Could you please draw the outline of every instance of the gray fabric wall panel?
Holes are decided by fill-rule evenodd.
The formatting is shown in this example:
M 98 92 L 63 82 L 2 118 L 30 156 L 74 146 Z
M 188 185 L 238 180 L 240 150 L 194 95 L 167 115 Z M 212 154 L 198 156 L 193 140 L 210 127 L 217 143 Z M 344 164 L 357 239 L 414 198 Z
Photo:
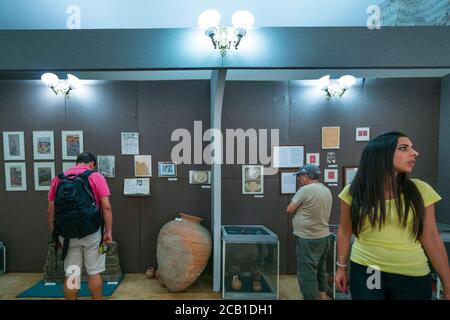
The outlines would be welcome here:
M 439 174 L 438 178 L 439 192 L 443 199 L 438 204 L 438 214 L 436 218 L 438 222 L 446 223 L 450 223 L 450 172 L 448 169 L 450 162 L 450 87 L 450 75 L 448 75 L 442 79 L 441 90 L 441 100 L 439 134 L 439 168 L 438 170 Z

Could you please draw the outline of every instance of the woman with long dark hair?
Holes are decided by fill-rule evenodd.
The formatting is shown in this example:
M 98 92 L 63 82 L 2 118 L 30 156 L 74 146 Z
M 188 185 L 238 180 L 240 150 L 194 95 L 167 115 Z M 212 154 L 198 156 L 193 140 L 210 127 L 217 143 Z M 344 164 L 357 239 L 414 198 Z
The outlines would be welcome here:
M 337 268 L 335 279 L 336 287 L 344 292 L 348 291 L 346 269 L 352 233 L 355 237 L 350 256 L 350 287 L 352 299 L 432 299 L 432 280 L 428 263 L 428 258 L 443 283 L 444 299 L 450 299 L 450 272 L 447 253 L 436 226 L 434 203 L 442 199 L 429 184 L 418 179 L 411 179 L 407 176 L 412 170 L 419 154 L 413 147 L 411 140 L 405 134 L 398 132 L 389 132 L 376 137 L 369 142 L 363 151 L 357 173 L 351 184 L 346 186 L 339 195 L 341 202 L 340 224 L 338 233 Z

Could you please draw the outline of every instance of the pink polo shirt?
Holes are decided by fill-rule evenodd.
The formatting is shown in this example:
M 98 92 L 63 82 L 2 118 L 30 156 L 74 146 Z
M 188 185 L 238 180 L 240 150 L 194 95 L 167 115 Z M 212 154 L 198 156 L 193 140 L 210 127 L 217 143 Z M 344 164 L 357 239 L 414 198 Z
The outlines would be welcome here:
M 98 208 L 100 208 L 100 199 L 110 195 L 110 191 L 104 176 L 97 172 L 93 172 L 88 178 L 92 189 L 95 200 L 97 204 Z M 65 171 L 64 173 L 66 176 L 70 174 L 79 174 L 85 172 L 86 170 L 90 170 L 89 166 L 82 164 L 78 164 Z M 58 184 L 60 180 L 56 175 L 52 180 L 48 196 L 48 201 L 54 201 Z

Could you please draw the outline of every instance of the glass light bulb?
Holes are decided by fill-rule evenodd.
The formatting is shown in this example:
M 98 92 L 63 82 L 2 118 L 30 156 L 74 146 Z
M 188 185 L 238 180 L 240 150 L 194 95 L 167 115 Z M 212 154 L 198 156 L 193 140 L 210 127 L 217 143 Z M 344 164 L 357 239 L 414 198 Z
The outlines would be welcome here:
M 221 15 L 220 14 L 217 10 L 213 9 L 208 9 L 210 10 L 203 11 L 200 15 L 198 19 L 198 24 L 201 28 L 205 29 L 219 25 L 221 19 Z
M 354 77 L 350 75 L 346 75 L 341 77 L 340 77 L 338 81 L 341 86 L 342 87 L 346 89 L 350 88 L 356 81 L 355 77 Z
M 247 29 L 251 28 L 254 24 L 255 19 L 252 13 L 246 10 L 239 10 L 234 13 L 232 17 L 232 23 L 235 28 L 240 28 Z
M 52 73 L 45 73 L 41 76 L 41 80 L 48 86 L 56 86 L 59 80 L 58 76 Z

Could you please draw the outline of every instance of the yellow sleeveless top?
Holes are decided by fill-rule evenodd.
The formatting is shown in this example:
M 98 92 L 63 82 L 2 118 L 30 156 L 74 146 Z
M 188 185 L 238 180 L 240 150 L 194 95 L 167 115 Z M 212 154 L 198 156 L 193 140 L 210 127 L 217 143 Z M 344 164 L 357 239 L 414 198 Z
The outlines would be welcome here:
M 372 228 L 369 221 L 365 221 L 358 238 L 355 239 L 351 252 L 350 260 L 356 263 L 366 266 L 377 266 L 381 271 L 391 273 L 412 276 L 424 276 L 430 272 L 427 258 L 420 242 L 415 241 L 412 231 L 413 222 L 411 208 L 408 217 L 407 225 L 405 229 L 401 224 L 398 217 L 395 200 L 386 200 L 386 221 L 380 230 L 378 226 Z M 429 184 L 418 179 L 411 179 L 418 189 L 424 201 L 425 208 L 442 199 Z M 349 190 L 350 185 L 347 185 L 339 195 L 340 199 L 349 205 L 353 202 Z

